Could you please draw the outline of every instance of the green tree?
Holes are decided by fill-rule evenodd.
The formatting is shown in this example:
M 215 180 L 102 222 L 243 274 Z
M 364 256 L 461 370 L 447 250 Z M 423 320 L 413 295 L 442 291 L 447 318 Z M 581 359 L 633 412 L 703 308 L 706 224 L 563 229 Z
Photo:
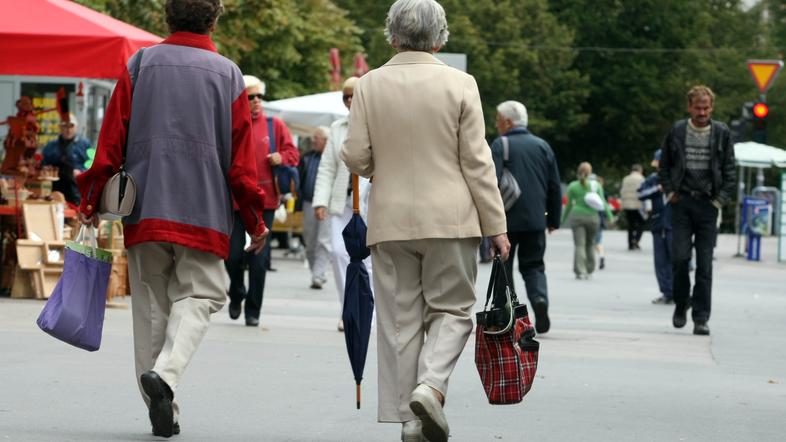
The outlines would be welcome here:
M 588 93 L 587 78 L 571 67 L 576 54 L 572 50 L 544 51 L 537 49 L 543 45 L 572 46 L 573 32 L 567 27 L 559 23 L 554 15 L 549 12 L 546 0 L 442 0 L 449 24 L 450 36 L 444 52 L 467 53 L 468 72 L 476 77 L 482 97 L 489 139 L 497 135 L 494 123 L 497 104 L 508 99 L 524 102 L 530 114 L 530 126 L 534 132 L 549 141 L 559 154 L 572 149 L 570 136 L 573 131 L 583 126 L 587 119 L 581 108 Z M 391 2 L 368 2 L 361 0 L 337 0 L 363 30 L 362 41 L 368 53 L 368 60 L 372 66 L 379 66 L 388 60 L 394 52 L 387 43 L 383 34 L 385 18 Z
M 687 115 L 685 94 L 691 85 L 702 83 L 711 87 L 717 94 L 714 118 L 727 122 L 738 115 L 744 101 L 755 98 L 753 84 L 746 70 L 745 59 L 766 55 L 766 46 L 761 42 L 760 15 L 755 11 L 744 11 L 739 0 L 640 0 L 633 2 L 614 0 L 554 0 L 550 4 L 561 21 L 576 31 L 576 45 L 582 47 L 574 66 L 591 78 L 591 93 L 585 110 L 591 115 L 589 123 L 579 131 L 575 140 L 584 147 L 576 152 L 574 163 L 583 159 L 591 160 L 599 172 L 616 179 L 627 172 L 627 166 L 634 162 L 647 162 L 674 121 Z
M 353 54 L 361 49 L 358 29 L 344 11 L 328 0 L 225 0 L 225 14 L 221 17 L 213 38 L 220 52 L 237 63 L 243 72 L 258 76 L 267 83 L 267 99 L 275 99 L 328 90 L 330 65 L 328 55 L 330 48 L 339 48 L 344 56 L 342 61 L 346 68 L 351 67 Z M 169 34 L 165 21 L 163 0 L 76 0 L 83 4 L 161 36 Z

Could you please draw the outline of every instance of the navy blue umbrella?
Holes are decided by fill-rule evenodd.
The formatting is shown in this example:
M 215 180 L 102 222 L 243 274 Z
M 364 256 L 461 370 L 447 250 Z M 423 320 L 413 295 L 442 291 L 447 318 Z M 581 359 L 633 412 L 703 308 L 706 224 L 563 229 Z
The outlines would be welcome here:
M 362 378 L 368 349 L 374 305 L 374 301 L 368 273 L 363 261 L 370 255 L 370 251 L 366 245 L 366 238 L 367 228 L 359 212 L 358 177 L 352 174 L 354 214 L 342 234 L 350 260 L 346 274 L 346 279 L 344 305 L 342 315 L 346 346 L 356 383 L 356 394 L 357 408 L 360 409 L 360 385 Z

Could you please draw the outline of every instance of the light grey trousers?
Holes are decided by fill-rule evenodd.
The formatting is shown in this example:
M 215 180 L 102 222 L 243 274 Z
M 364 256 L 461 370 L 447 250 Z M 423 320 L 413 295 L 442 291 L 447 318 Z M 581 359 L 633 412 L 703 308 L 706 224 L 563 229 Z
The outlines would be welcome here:
M 150 370 L 155 371 L 169 386 L 174 392 L 179 384 L 184 371 L 207 331 L 211 314 L 220 310 L 226 301 L 225 279 L 223 259 L 216 255 L 169 243 L 147 242 L 128 248 L 129 277 L 132 299 L 133 328 L 136 378 L 145 403 L 149 406 L 150 401 L 139 383 L 140 375 Z M 176 400 L 173 404 L 176 423 L 179 415 L 179 407 Z
M 312 203 L 304 200 L 303 205 L 303 238 L 305 245 L 305 254 L 311 271 L 312 281 L 318 281 L 322 283 L 326 282 L 326 274 L 331 256 L 331 229 L 329 220 L 321 221 L 317 220 L 314 214 Z
M 418 384 L 426 384 L 446 395 L 449 378 L 473 328 L 472 311 L 475 301 L 475 283 L 477 272 L 476 254 L 481 238 L 461 239 L 430 239 L 382 242 L 371 247 L 371 255 L 375 271 L 373 275 L 377 320 L 379 397 L 378 420 L 382 422 L 404 422 L 416 419 L 409 406 L 411 393 Z

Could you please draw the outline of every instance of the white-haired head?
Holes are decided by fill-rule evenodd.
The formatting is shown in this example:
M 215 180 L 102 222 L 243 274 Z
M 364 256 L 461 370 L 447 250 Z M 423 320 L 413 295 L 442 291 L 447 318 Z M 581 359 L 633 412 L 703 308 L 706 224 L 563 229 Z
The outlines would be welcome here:
M 243 78 L 246 90 L 253 87 L 258 87 L 258 92 L 265 96 L 266 91 L 266 87 L 265 83 L 256 76 L 248 75 L 244 75 Z
M 436 0 L 398 0 L 390 7 L 386 20 L 385 35 L 390 44 L 400 50 L 409 50 L 431 52 L 444 46 L 449 38 L 448 25 L 443 7 Z
M 514 126 L 519 127 L 528 127 L 528 115 L 527 110 L 524 104 L 519 102 L 510 100 L 502 103 L 497 106 L 497 112 L 504 118 L 511 121 Z

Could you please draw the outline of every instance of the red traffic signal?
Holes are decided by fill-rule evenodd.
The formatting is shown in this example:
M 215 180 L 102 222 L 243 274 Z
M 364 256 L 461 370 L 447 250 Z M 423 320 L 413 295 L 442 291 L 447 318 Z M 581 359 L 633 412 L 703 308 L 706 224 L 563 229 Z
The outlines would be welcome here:
M 753 109 L 753 113 L 756 118 L 762 119 L 767 117 L 769 113 L 769 109 L 766 103 L 763 103 L 759 102 L 754 105 Z

